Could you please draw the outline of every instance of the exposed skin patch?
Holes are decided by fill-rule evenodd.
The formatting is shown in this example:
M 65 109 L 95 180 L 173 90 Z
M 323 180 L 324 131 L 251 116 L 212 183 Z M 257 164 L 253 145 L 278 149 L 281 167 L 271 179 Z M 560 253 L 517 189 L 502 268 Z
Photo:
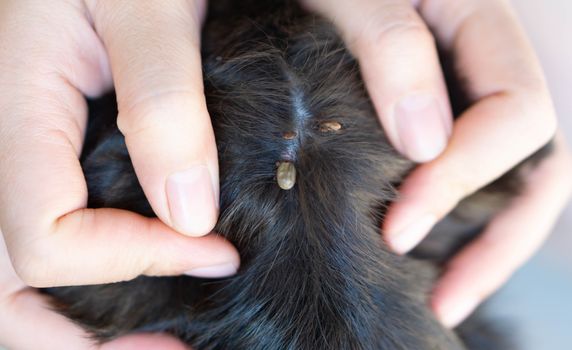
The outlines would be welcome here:
M 277 171 L 276 176 L 279 187 L 284 190 L 289 190 L 295 185 L 296 179 L 296 170 L 294 164 L 290 162 L 280 162 Z
M 289 68 L 285 68 L 285 73 L 290 84 L 291 109 L 292 125 L 292 129 L 283 133 L 282 136 L 284 140 L 292 140 L 297 139 L 297 142 L 290 142 L 285 145 L 286 146 L 284 150 L 281 154 L 281 159 L 287 161 L 294 161 L 297 157 L 299 149 L 304 137 L 304 131 L 306 123 L 312 116 L 306 104 L 304 91 L 301 89 L 299 78 Z
M 298 78 L 292 72 L 288 72 L 289 78 L 292 84 L 291 93 L 292 104 L 293 112 L 292 116 L 297 130 L 303 129 L 305 121 L 311 118 L 311 114 L 306 105 L 305 98 L 306 97 L 303 91 L 299 85 Z

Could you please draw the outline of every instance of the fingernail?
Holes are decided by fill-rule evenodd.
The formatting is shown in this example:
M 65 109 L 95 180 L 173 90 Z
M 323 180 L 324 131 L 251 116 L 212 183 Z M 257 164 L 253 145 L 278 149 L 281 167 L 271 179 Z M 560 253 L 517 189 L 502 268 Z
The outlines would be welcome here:
M 399 150 L 411 159 L 417 162 L 425 162 L 436 158 L 446 147 L 451 130 L 450 122 L 446 120 L 447 117 L 442 110 L 437 99 L 431 95 L 422 93 L 407 96 L 400 100 L 395 107 L 394 115 L 396 128 L 399 140 L 398 145 Z
M 393 250 L 400 254 L 404 254 L 408 252 L 416 246 L 429 232 L 436 223 L 437 219 L 434 215 L 428 214 L 415 221 L 404 229 L 388 239 L 389 243 Z
M 444 325 L 449 328 L 453 328 L 457 326 L 471 314 L 475 309 L 478 306 L 479 302 L 477 299 L 463 299 L 462 301 L 456 304 L 452 305 L 444 306 L 442 310 L 438 310 L 437 314 L 439 318 Z
M 166 189 L 171 218 L 174 228 L 183 233 L 195 236 L 209 233 L 213 228 L 217 218 L 217 202 L 210 174 L 207 167 L 203 165 L 198 165 L 183 171 L 170 175 L 167 180 Z
M 218 265 L 197 268 L 190 270 L 184 274 L 187 275 L 197 277 L 212 278 L 216 278 L 225 277 L 233 275 L 237 272 L 237 266 L 231 263 L 226 263 Z

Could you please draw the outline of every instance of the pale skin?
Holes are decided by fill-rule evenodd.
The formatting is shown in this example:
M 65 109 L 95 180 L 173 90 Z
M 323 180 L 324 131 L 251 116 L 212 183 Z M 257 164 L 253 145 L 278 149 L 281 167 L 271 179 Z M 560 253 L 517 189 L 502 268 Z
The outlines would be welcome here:
M 38 287 L 103 283 L 126 280 L 142 275 L 164 276 L 183 274 L 215 277 L 234 274 L 240 262 L 233 245 L 211 234 L 218 213 L 218 166 L 215 142 L 203 94 L 199 47 L 200 22 L 204 14 L 205 1 L 20 0 L 0 0 L 0 222 L 4 243 L 0 244 L 0 344 L 11 349 L 29 349 L 40 343 L 47 349 L 94 348 L 79 328 L 46 308 L 46 301 L 29 286 Z M 506 0 L 361 0 L 357 1 L 307 0 L 303 4 L 333 20 L 358 61 L 381 122 L 397 150 L 421 164 L 401 187 L 401 199 L 392 206 L 382 231 L 384 238 L 397 253 L 408 252 L 428 233 L 434 222 L 447 214 L 459 200 L 487 184 L 544 145 L 555 134 L 557 123 L 542 71 Z M 445 325 L 454 327 L 513 273 L 543 243 L 572 189 L 566 177 L 572 169 L 569 151 L 562 137 L 558 135 L 556 151 L 531 174 L 523 195 L 494 219 L 480 238 L 453 258 L 432 297 L 432 307 Z M 149 219 L 124 211 L 112 209 L 86 209 L 87 190 L 78 161 L 86 119 L 84 96 L 96 96 L 115 85 L 119 103 L 119 126 L 125 137 L 137 174 L 158 219 Z M 466 78 L 474 104 L 460 119 L 453 123 L 434 41 L 455 52 L 460 70 Z M 179 349 L 183 345 L 163 335 L 140 335 L 121 338 L 105 346 L 123 349 L 149 347 Z

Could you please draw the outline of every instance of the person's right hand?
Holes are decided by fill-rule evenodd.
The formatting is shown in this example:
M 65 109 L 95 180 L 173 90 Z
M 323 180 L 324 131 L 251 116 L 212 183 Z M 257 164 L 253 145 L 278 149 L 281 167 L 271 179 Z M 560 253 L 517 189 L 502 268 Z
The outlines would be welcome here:
M 183 0 L 160 1 L 0 0 L 0 159 L 0 224 L 14 269 L 26 284 L 35 287 L 94 284 L 128 280 L 142 274 L 155 276 L 187 274 L 196 276 L 219 277 L 234 274 L 239 264 L 238 254 L 230 243 L 212 234 L 198 238 L 209 233 L 216 222 L 218 201 L 218 171 L 216 145 L 203 93 L 200 56 L 200 24 L 205 8 L 205 1 Z M 81 151 L 87 116 L 84 96 L 97 97 L 115 85 L 119 109 L 118 125 L 123 134 L 139 180 L 147 197 L 159 219 L 150 219 L 127 211 L 114 209 L 86 209 L 87 189 L 78 158 Z
M 399 187 L 399 197 L 388 209 L 382 228 L 383 238 L 396 253 L 404 254 L 412 249 L 462 200 L 495 180 L 542 147 L 553 138 L 557 129 L 557 120 L 548 89 L 539 63 L 508 1 L 504 0 L 302 0 L 306 7 L 326 16 L 335 24 L 358 61 L 365 83 L 384 129 L 394 147 L 409 159 L 420 163 Z M 521 194 L 494 217 L 478 237 L 449 260 L 431 296 L 431 305 L 437 317 L 448 327 L 455 327 L 473 311 L 475 307 L 502 285 L 541 245 L 564 207 L 572 190 L 569 177 L 572 166 L 572 156 L 561 134 L 555 138 L 554 151 L 535 167 L 524 174 Z M 439 62 L 436 43 L 453 57 L 456 70 L 472 104 L 453 122 L 445 82 Z

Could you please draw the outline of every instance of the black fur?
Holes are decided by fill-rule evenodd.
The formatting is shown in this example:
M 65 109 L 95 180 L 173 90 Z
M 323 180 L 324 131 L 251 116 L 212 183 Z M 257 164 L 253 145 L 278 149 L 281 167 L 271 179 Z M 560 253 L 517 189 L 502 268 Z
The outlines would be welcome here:
M 395 188 L 414 165 L 393 150 L 382 130 L 360 77 L 358 66 L 330 24 L 304 12 L 290 1 L 212 1 L 203 39 L 205 93 L 218 144 L 221 182 L 221 214 L 215 230 L 234 243 L 241 253 L 242 266 L 237 276 L 221 280 L 204 280 L 187 277 L 159 278 L 141 277 L 129 282 L 104 285 L 48 289 L 63 312 L 89 330 L 100 341 L 132 332 L 155 331 L 171 332 L 196 349 L 483 349 L 508 348 L 490 336 L 490 326 L 477 326 L 472 320 L 455 333 L 442 327 L 428 308 L 428 295 L 441 263 L 483 225 L 495 209 L 491 201 L 503 206 L 510 197 L 495 188 L 505 188 L 518 177 L 518 169 L 469 200 L 437 227 L 431 238 L 407 258 L 391 253 L 381 239 L 379 227 L 388 204 L 396 197 Z M 81 162 L 89 185 L 89 207 L 112 207 L 128 209 L 149 216 L 154 216 L 138 183 L 121 135 L 115 126 L 116 110 L 114 94 L 90 103 L 90 122 Z M 297 182 L 292 190 L 281 190 L 276 183 L 276 162 L 286 160 L 296 164 Z M 319 130 L 324 120 L 341 123 L 340 131 Z M 285 132 L 295 132 L 296 138 L 284 139 Z

